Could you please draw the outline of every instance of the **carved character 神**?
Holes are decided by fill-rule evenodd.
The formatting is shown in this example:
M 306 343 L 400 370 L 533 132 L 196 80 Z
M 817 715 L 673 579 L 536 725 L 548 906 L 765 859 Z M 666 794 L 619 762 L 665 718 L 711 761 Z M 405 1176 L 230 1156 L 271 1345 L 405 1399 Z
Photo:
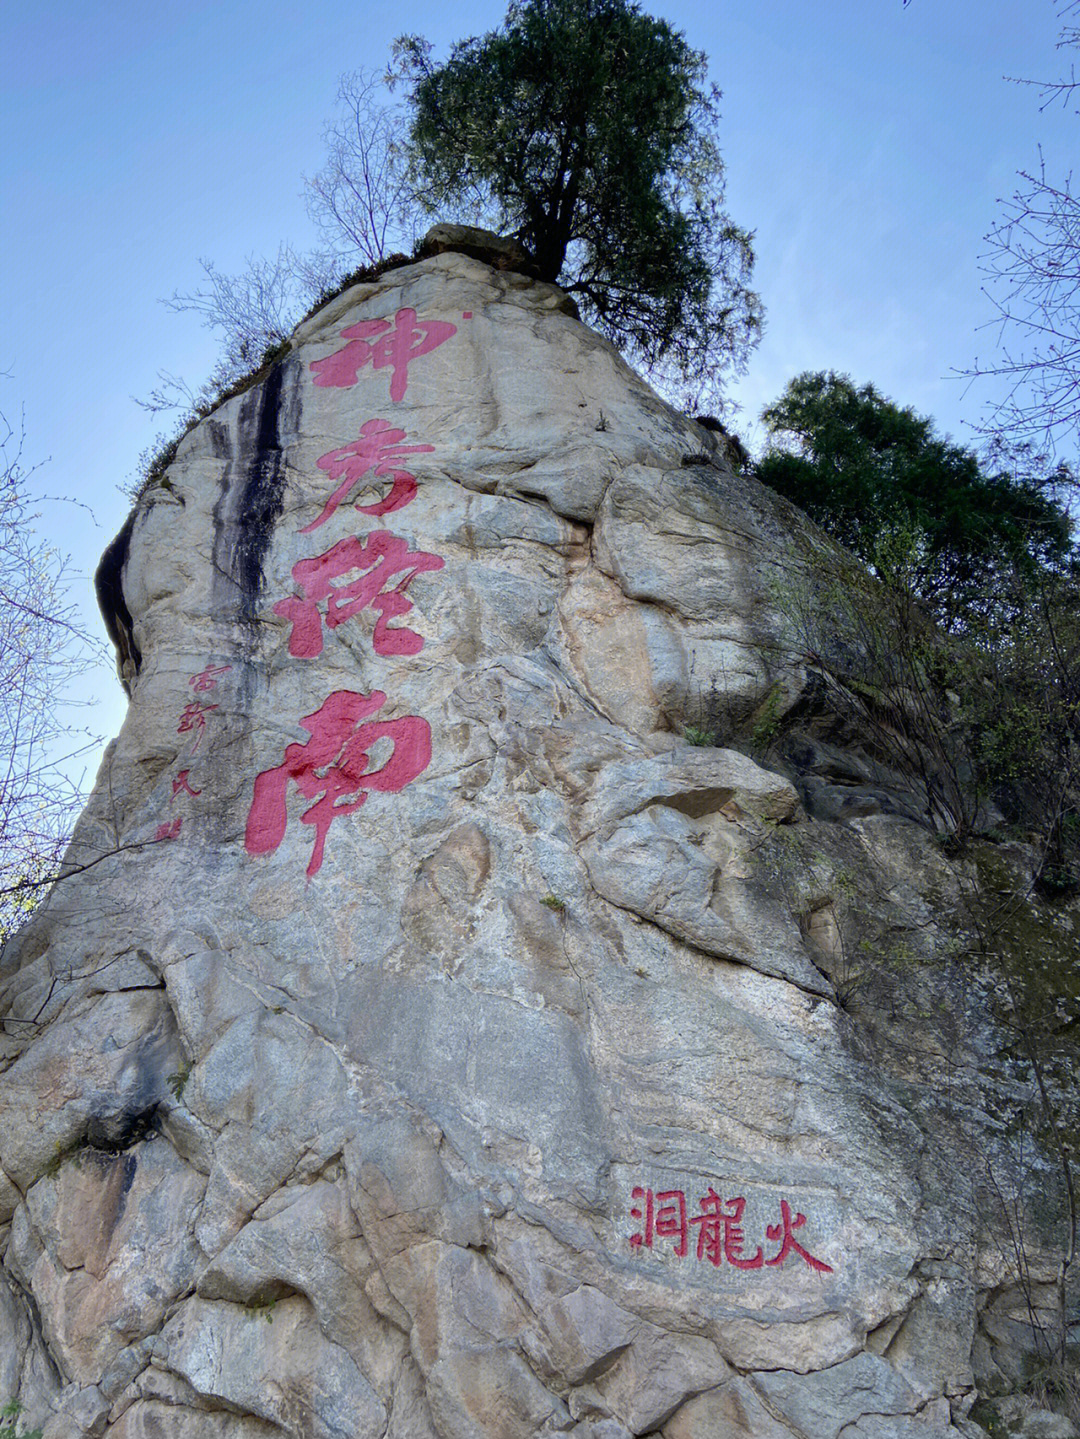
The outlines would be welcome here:
M 455 334 L 458 327 L 446 321 L 417 321 L 416 311 L 410 307 L 402 307 L 396 313 L 392 326 L 388 319 L 362 321 L 343 330 L 341 335 L 350 342 L 335 353 L 311 364 L 315 386 L 349 387 L 357 383 L 359 370 L 369 363 L 375 371 L 389 365 L 391 369 L 390 399 L 396 403 L 404 398 L 408 381 L 408 366 L 411 361 L 432 351 Z

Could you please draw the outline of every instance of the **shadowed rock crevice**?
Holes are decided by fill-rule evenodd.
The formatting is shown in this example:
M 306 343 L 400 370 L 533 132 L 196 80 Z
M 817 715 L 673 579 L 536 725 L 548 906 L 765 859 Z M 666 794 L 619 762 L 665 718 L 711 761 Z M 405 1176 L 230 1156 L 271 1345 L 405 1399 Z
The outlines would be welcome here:
M 95 593 L 107 632 L 117 652 L 117 668 L 121 682 L 129 695 L 141 664 L 141 652 L 134 638 L 133 623 L 123 592 L 123 574 L 129 553 L 136 512 L 133 510 L 115 539 L 107 546 L 95 574 Z

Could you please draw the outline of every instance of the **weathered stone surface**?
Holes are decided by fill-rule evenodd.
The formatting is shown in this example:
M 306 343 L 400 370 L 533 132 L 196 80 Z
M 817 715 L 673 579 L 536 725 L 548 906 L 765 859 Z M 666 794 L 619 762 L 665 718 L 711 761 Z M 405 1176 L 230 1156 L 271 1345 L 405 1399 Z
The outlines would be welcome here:
M 420 257 L 424 258 L 452 251 L 466 255 L 500 269 L 509 269 L 535 274 L 531 259 L 522 245 L 513 238 L 501 236 L 482 228 L 450 223 L 442 223 L 431 227 L 424 237 L 419 252 Z
M 715 434 L 665 407 L 551 287 L 450 250 L 346 291 L 303 325 L 274 373 L 188 433 L 165 480 L 143 494 L 102 584 L 125 656 L 132 704 L 77 831 L 67 878 L 2 956 L 0 994 L 5 1033 L 0 1088 L 0 1383 L 54 1439 L 78 1430 L 123 1439 L 369 1436 L 373 1439 L 619 1439 L 658 1433 L 666 1439 L 940 1439 L 960 1432 L 980 1375 L 1003 1380 L 1022 1365 L 1022 1298 L 980 1192 L 989 1153 L 1004 1175 L 1009 1145 L 985 1114 L 1000 1075 L 988 1063 L 977 986 L 933 961 L 937 912 L 957 875 L 884 771 L 813 741 L 788 778 L 751 737 L 810 692 L 778 596 L 821 541 L 785 503 L 721 466 Z M 918 1022 L 895 994 L 856 1024 L 896 935 L 927 962 L 912 980 Z M 1049 1306 L 1057 1259 L 1051 1239 L 1027 1255 L 1038 1303 Z M 813 779 L 863 795 L 856 805 L 804 806 Z
M 991 1404 L 993 1430 L 994 1435 L 1000 1433 L 1008 1439 L 1077 1439 L 1078 1430 L 1066 1417 L 1040 1407 L 1026 1394 L 1001 1396 Z

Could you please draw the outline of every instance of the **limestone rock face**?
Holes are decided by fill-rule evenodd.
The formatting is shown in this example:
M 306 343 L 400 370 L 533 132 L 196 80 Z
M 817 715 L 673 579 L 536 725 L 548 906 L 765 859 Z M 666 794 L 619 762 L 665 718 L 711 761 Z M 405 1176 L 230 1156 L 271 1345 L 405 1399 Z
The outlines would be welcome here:
M 530 1439 L 535 1436 L 787 1439 L 935 1439 L 972 1431 L 973 1351 L 1004 1365 L 1002 1332 L 1027 1312 L 981 1227 L 973 1149 L 974 1058 L 907 1034 L 875 1053 L 838 1002 L 847 978 L 837 919 L 853 886 L 876 884 L 881 934 L 945 873 L 932 837 L 899 814 L 811 820 L 790 778 L 739 751 L 686 740 L 746 735 L 805 691 L 776 596 L 800 559 L 797 512 L 717 462 L 713 435 L 663 405 L 550 286 L 448 251 L 347 291 L 305 323 L 274 372 L 188 433 L 166 478 L 142 495 L 101 576 L 132 699 L 68 855 L 72 871 L 3 956 L 0 1099 L 0 1399 L 16 1393 L 48 1438 Z M 994 1290 L 1000 1338 L 975 1335 L 981 1294 Z

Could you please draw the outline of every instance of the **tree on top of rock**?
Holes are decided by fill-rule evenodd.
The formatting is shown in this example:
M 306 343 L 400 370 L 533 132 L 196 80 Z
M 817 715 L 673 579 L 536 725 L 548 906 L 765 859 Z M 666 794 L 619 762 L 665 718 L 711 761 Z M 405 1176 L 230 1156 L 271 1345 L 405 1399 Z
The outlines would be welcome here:
M 750 235 L 732 223 L 723 208 L 723 167 L 717 142 L 719 92 L 706 80 L 706 59 L 675 30 L 624 0 L 514 0 L 501 29 L 456 43 L 446 63 L 433 63 L 427 43 L 413 35 L 397 42 L 402 69 L 411 86 L 412 121 L 408 145 L 415 174 L 433 212 L 465 213 L 515 235 L 534 256 L 539 276 L 575 294 L 586 318 L 636 359 L 692 383 L 705 373 L 742 365 L 761 328 L 761 304 L 748 284 L 753 260 Z

